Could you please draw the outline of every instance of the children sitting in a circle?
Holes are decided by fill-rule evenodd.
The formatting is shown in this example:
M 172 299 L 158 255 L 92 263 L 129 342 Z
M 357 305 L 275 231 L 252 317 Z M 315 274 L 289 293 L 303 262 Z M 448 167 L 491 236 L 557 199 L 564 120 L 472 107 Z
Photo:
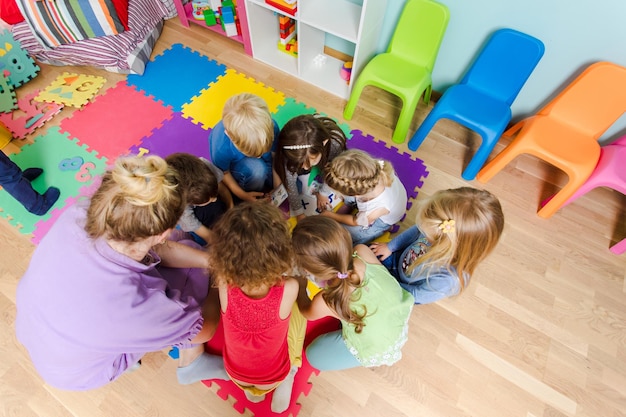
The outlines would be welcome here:
M 143 354 L 175 346 L 182 348 L 177 375 L 183 385 L 206 379 L 230 379 L 242 389 L 250 401 L 261 401 L 271 392 L 271 409 L 279 414 L 290 406 L 293 381 L 301 364 L 306 321 L 332 316 L 341 323 L 340 330 L 319 336 L 306 347 L 306 358 L 315 369 L 326 370 L 392 365 L 401 359 L 413 306 L 433 302 L 460 294 L 469 284 L 478 265 L 496 247 L 505 223 L 499 200 L 489 192 L 468 187 L 439 191 L 419 201 L 415 224 L 386 242 L 371 242 L 395 225 L 406 213 L 407 193 L 390 163 L 355 149 L 346 149 L 346 135 L 332 119 L 319 115 L 302 115 L 289 120 L 280 132 L 263 99 L 247 93 L 229 98 L 224 108 L 224 118 L 209 134 L 211 162 L 186 154 L 120 158 L 89 202 L 63 213 L 35 251 L 29 269 L 18 285 L 16 331 L 46 381 L 63 389 L 93 389 L 108 383 L 135 366 Z M 223 358 L 203 352 L 203 343 L 212 337 L 221 318 L 224 332 Z M 275 207 L 266 195 L 282 183 L 288 195 L 288 208 Z M 102 339 L 100 329 L 78 336 L 77 329 L 93 328 L 84 323 L 101 323 L 106 316 L 106 336 Z M 41 349 L 41 334 L 53 337 L 55 349 Z M 204 248 L 183 237 L 182 232 L 194 232 Z M 311 299 L 307 291 L 309 280 L 321 289 Z M 75 249 L 67 252 L 59 242 L 74 242 Z M 296 226 L 290 232 L 288 217 L 296 218 Z M 85 264 L 92 271 L 87 278 L 84 273 Z M 94 352 L 101 346 L 107 351 Z

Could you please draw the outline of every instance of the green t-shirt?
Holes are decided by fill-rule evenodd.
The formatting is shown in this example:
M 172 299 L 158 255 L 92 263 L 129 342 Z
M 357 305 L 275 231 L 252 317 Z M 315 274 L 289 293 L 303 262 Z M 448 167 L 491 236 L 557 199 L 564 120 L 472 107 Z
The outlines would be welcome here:
M 365 263 L 366 267 L 362 286 L 353 292 L 352 310 L 361 314 L 364 305 L 368 311 L 364 321 L 365 325 L 360 333 L 355 332 L 355 326 L 346 322 L 342 321 L 342 332 L 344 340 L 351 353 L 356 357 L 363 366 L 369 367 L 392 364 L 401 359 L 401 349 L 408 339 L 408 323 L 414 303 L 412 295 L 401 287 L 395 279 L 383 265 Z

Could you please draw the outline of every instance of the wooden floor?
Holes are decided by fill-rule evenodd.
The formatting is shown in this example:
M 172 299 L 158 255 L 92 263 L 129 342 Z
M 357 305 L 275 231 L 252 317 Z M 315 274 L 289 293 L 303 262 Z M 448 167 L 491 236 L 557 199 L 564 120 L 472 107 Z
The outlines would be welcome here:
M 462 181 L 460 173 L 479 142 L 473 134 L 451 122 L 439 122 L 415 156 L 425 161 L 430 173 L 418 197 L 427 196 L 440 189 L 469 185 L 490 190 L 502 200 L 507 225 L 499 247 L 479 268 L 469 288 L 460 297 L 426 306 L 416 306 L 411 317 L 410 336 L 402 361 L 394 366 L 323 373 L 311 379 L 313 387 L 309 395 L 300 397 L 300 417 L 375 416 L 396 417 L 407 416 L 546 417 L 567 416 L 608 417 L 626 416 L 626 255 L 616 256 L 607 247 L 626 236 L 623 212 L 626 200 L 621 194 L 598 188 L 546 221 L 535 214 L 539 202 L 551 193 L 564 178 L 532 157 L 520 157 L 486 185 Z M 26 269 L 34 245 L 0 217 L 0 416 L 29 416 L 132 417 L 137 416 L 218 417 L 239 416 L 232 406 L 203 385 L 179 386 L 175 379 L 175 363 L 163 351 L 146 355 L 141 370 L 125 375 L 107 387 L 90 392 L 64 392 L 45 385 L 35 372 L 24 349 L 16 341 L 14 330 L 16 284 Z M 197 27 L 183 28 L 176 19 L 168 21 L 154 53 L 158 54 L 174 43 L 181 43 L 342 121 L 344 101 L 248 57 L 239 44 Z M 383 92 L 367 89 L 349 126 L 389 141 L 398 111 L 398 101 Z M 84 68 L 42 66 L 41 75 L 18 90 L 19 95 L 48 85 L 62 70 L 104 75 L 110 86 L 124 77 Z M 411 129 L 415 129 L 430 108 L 420 104 Z M 186 75 L 183 68 L 172 76 L 171 83 Z M 67 108 L 50 125 L 71 114 Z M 397 146 L 408 153 L 406 145 Z

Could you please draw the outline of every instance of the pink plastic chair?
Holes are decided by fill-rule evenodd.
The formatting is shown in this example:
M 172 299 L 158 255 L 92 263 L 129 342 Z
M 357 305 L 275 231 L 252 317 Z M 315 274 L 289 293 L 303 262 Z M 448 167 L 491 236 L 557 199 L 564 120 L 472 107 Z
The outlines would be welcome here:
M 607 187 L 620 192 L 626 196 L 626 134 L 616 141 L 608 145 L 601 147 L 601 151 L 599 160 L 593 172 L 583 185 L 562 205 L 565 206 L 591 190 L 598 187 Z M 610 248 L 611 252 L 618 254 L 626 252 L 626 238 Z

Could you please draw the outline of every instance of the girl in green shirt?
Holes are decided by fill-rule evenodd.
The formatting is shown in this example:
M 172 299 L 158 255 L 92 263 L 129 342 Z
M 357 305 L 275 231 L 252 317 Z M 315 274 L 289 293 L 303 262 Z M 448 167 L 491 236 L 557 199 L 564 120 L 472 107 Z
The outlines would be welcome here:
M 403 289 L 366 245 L 358 245 L 353 249 L 350 234 L 335 220 L 321 216 L 311 216 L 298 222 L 293 232 L 292 239 L 298 269 L 307 276 L 301 278 L 298 305 L 304 316 L 309 320 L 316 320 L 326 316 L 336 317 L 341 321 L 342 329 L 319 336 L 306 349 L 307 358 L 313 367 L 320 370 L 336 370 L 362 366 L 370 367 L 384 365 L 391 365 L 401 359 L 401 349 L 408 339 L 408 324 L 414 300 L 410 293 Z M 307 277 L 323 289 L 310 300 L 306 291 Z

